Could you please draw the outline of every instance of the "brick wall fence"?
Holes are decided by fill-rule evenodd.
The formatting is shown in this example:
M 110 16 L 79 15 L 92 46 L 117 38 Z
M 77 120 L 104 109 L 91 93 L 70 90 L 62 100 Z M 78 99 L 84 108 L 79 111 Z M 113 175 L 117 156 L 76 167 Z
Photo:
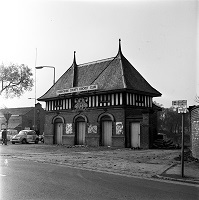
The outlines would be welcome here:
M 190 110 L 190 114 L 191 130 L 191 142 L 192 156 L 199 159 L 199 106 L 194 106 L 189 109 Z

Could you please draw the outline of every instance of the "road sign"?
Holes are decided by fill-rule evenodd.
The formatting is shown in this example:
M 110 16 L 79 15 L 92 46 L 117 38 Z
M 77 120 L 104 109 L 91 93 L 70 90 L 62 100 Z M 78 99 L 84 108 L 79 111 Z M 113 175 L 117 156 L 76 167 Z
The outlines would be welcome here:
M 175 100 L 177 101 L 172 101 L 172 107 L 176 110 L 177 108 L 178 112 L 179 113 L 186 113 L 187 111 L 187 100 Z
M 186 113 L 187 111 L 187 109 L 182 107 L 178 107 L 178 113 Z
M 187 108 L 187 100 L 182 100 L 178 101 L 178 106 L 180 107 Z
M 175 107 L 180 107 L 187 108 L 187 100 L 175 100 L 177 101 L 172 101 L 172 106 Z
M 184 127 L 184 123 L 183 120 L 184 122 L 183 116 L 185 112 L 186 114 L 187 110 L 187 100 L 179 100 L 175 101 L 172 101 L 172 106 L 174 109 L 175 111 L 177 108 L 178 112 L 178 113 L 182 113 L 182 141 L 181 156 L 181 176 L 184 177 L 184 129 L 183 131 Z
M 178 107 L 178 101 L 172 101 L 172 106 L 174 107 Z

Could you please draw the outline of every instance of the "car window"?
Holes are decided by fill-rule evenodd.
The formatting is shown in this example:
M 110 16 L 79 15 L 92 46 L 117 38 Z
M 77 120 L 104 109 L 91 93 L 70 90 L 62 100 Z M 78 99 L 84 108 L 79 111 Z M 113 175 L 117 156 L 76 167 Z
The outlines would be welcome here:
M 35 135 L 35 133 L 31 131 L 32 132 L 28 132 L 27 135 Z
M 25 131 L 20 131 L 18 135 L 23 135 L 28 133 Z

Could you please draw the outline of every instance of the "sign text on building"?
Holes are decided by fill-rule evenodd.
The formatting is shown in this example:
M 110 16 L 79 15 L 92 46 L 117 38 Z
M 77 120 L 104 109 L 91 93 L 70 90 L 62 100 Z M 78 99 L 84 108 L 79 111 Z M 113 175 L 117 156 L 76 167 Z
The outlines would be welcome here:
M 70 93 L 79 92 L 88 91 L 93 90 L 97 90 L 98 88 L 98 86 L 96 85 L 92 85 L 88 86 L 76 87 L 67 89 L 57 90 L 57 95 L 61 95 Z

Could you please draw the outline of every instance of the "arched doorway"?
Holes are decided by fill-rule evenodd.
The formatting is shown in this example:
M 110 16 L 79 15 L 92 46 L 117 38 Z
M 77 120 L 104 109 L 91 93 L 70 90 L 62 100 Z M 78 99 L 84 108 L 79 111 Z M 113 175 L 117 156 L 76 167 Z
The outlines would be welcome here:
M 103 146 L 112 146 L 112 118 L 110 116 L 106 115 L 102 117 L 101 118 L 101 128 L 100 143 Z
M 54 144 L 62 144 L 63 127 L 63 122 L 61 118 L 56 118 L 54 121 Z
M 76 125 L 75 138 L 75 144 L 78 145 L 83 145 L 85 144 L 85 140 L 86 126 L 86 122 L 84 117 L 80 116 L 78 117 L 77 117 L 75 121 Z

